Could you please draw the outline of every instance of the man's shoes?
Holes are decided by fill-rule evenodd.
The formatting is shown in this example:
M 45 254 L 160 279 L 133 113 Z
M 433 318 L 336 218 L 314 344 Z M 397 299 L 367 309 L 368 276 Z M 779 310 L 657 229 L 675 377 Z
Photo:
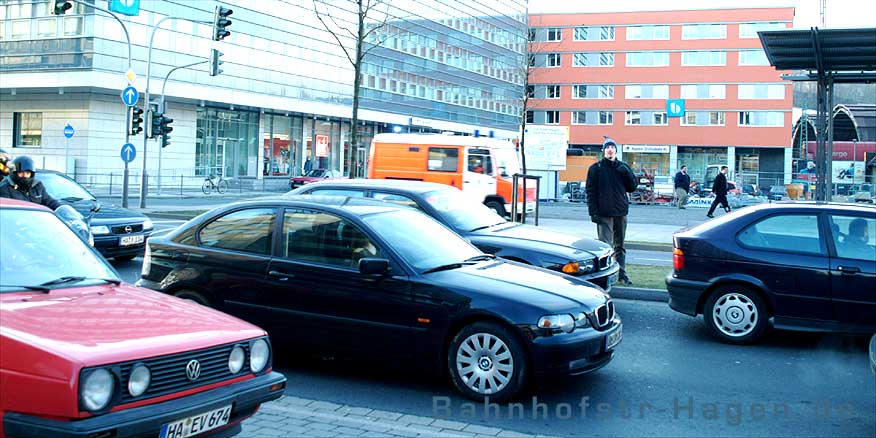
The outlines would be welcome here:
M 616 284 L 618 285 L 627 286 L 632 286 L 633 284 L 633 282 L 628 278 L 630 277 L 622 277 L 621 279 L 620 277 Z
M 713 218 L 715 217 L 711 214 L 710 214 L 705 215 L 709 218 Z

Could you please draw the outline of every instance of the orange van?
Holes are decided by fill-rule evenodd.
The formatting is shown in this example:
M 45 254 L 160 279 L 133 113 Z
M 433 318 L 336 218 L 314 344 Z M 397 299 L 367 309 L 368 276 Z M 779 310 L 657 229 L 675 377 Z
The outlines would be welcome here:
M 502 216 L 511 212 L 512 175 L 521 173 L 518 155 L 515 145 L 508 141 L 493 138 L 434 134 L 388 134 L 375 134 L 370 151 L 368 177 L 372 179 L 396 179 L 434 182 L 453 186 L 479 200 Z M 526 212 L 534 211 L 536 199 L 535 182 L 526 188 Z M 522 182 L 518 182 L 518 211 L 522 211 L 523 193 Z

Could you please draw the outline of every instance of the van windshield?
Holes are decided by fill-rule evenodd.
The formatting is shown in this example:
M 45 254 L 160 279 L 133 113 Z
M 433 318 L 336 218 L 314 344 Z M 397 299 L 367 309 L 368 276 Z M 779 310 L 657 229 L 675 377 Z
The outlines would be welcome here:
M 511 148 L 504 148 L 498 149 L 492 149 L 496 160 L 496 166 L 500 176 L 509 178 L 515 174 L 520 173 L 520 167 L 518 157 L 516 151 Z

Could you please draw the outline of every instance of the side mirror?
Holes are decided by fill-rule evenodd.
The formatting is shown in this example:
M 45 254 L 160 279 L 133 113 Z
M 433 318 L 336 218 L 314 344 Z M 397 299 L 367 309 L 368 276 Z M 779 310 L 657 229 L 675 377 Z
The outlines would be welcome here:
M 361 258 L 358 267 L 361 274 L 368 275 L 383 275 L 388 274 L 390 269 L 389 260 L 381 258 Z
M 96 201 L 89 210 L 93 213 L 95 213 L 99 212 L 102 206 L 102 204 L 98 201 Z

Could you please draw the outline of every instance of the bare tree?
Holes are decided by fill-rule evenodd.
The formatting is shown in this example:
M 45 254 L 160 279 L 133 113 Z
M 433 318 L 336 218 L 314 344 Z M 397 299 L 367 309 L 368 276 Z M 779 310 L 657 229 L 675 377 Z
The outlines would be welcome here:
M 526 164 L 525 145 L 525 140 L 527 125 L 527 113 L 535 107 L 535 88 L 534 84 L 536 82 L 534 77 L 537 71 L 535 54 L 541 53 L 541 45 L 536 43 L 536 27 L 527 21 L 525 28 L 525 35 L 526 39 L 522 52 L 518 57 L 518 63 L 516 67 L 520 76 L 523 80 L 523 91 L 520 99 L 522 112 L 520 138 L 519 144 L 521 153 L 522 165 L 522 171 L 525 175 L 527 170 Z
M 332 35 L 354 69 L 353 98 L 350 143 L 353 150 L 358 151 L 360 147 L 358 143 L 358 113 L 360 96 L 362 63 L 365 57 L 370 51 L 379 46 L 385 41 L 385 37 L 370 44 L 365 44 L 369 37 L 387 24 L 389 0 L 354 0 L 350 2 L 356 5 L 356 29 L 355 34 L 349 27 L 340 23 L 325 0 L 313 0 L 313 10 L 325 29 Z M 383 5 L 386 9 L 382 12 L 382 20 L 371 20 L 370 28 L 366 29 L 366 23 L 372 14 L 377 13 L 376 9 Z M 355 43 L 355 49 L 352 54 L 349 47 L 342 42 L 342 35 L 351 37 Z

